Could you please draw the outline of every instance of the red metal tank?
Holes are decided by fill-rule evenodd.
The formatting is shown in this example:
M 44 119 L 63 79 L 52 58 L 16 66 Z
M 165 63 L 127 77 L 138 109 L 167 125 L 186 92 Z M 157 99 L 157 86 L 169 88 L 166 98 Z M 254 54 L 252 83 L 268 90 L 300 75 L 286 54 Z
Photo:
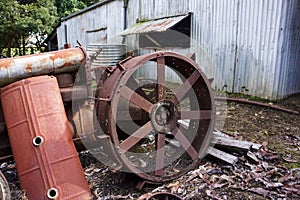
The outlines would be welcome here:
M 81 199 L 90 199 L 90 191 L 82 169 L 80 161 L 73 143 L 70 130 L 56 78 L 52 76 L 40 76 L 22 80 L 9 85 L 1 90 L 1 99 L 4 116 L 8 131 L 10 141 L 22 189 L 24 189 L 27 197 L 31 200 L 54 199 Z

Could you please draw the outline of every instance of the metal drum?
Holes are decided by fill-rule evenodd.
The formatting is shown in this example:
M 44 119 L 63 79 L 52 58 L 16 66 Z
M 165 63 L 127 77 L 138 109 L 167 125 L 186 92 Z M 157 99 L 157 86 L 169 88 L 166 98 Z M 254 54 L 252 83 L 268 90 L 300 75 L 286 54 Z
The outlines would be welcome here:
M 80 161 L 73 143 L 70 130 L 56 78 L 52 76 L 40 76 L 22 80 L 5 87 L 1 91 L 1 99 L 4 116 L 15 161 L 22 189 L 26 191 L 26 195 L 30 200 L 55 199 L 90 199 L 90 191 L 87 182 L 83 173 Z
M 126 49 L 126 45 L 118 44 L 113 45 L 101 44 L 89 44 L 87 48 L 87 52 L 91 55 L 95 54 L 98 50 L 99 52 L 92 64 L 92 68 L 101 67 L 113 66 L 125 58 Z

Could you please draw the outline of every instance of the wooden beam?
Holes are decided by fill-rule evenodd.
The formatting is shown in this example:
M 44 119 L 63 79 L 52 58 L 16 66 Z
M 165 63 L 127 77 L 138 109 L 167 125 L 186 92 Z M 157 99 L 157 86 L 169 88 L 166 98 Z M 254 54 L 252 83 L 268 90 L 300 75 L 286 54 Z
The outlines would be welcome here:
M 221 160 L 225 162 L 233 165 L 238 161 L 238 157 L 232 155 L 217 149 L 213 147 L 209 147 L 207 153 L 212 156 Z
M 247 152 L 248 150 L 257 151 L 263 146 L 261 145 L 256 143 L 245 141 L 237 140 L 233 138 L 218 130 L 215 130 L 213 133 L 213 139 L 211 143 L 221 148 L 222 148 L 237 152 Z
M 221 148 L 225 150 L 231 151 L 239 153 L 245 153 L 249 151 L 252 145 L 246 142 L 233 139 L 229 138 L 221 137 L 213 137 L 213 138 L 211 142 L 213 144 L 217 147 Z

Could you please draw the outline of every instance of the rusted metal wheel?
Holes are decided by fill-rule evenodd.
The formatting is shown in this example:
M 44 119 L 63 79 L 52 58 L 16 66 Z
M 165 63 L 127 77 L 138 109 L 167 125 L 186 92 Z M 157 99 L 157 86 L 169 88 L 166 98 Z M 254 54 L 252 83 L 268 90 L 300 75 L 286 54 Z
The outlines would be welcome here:
M 5 177 L 2 173 L 1 171 L 0 174 L 0 199 L 3 200 L 10 200 L 11 198 L 9 186 Z
M 167 181 L 180 176 L 185 173 L 197 163 L 198 159 L 203 157 L 209 144 L 208 139 L 213 130 L 215 110 L 213 96 L 209 81 L 194 61 L 186 57 L 173 52 L 157 52 L 128 59 L 118 65 L 112 71 L 105 75 L 107 78 L 101 86 L 98 92 L 98 102 L 96 105 L 98 119 L 104 132 L 110 135 L 122 162 L 128 171 L 134 173 L 142 178 L 150 181 L 161 182 Z

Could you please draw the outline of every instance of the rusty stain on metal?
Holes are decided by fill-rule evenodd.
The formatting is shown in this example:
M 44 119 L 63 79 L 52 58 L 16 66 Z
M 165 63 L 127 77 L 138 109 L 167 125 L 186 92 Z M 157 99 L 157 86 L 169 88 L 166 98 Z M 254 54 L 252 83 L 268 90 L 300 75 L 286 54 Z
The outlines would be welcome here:
M 72 138 L 56 78 L 52 76 L 40 76 L 22 80 L 7 86 L 1 90 L 1 100 L 5 119 L 7 126 L 10 141 L 18 173 L 21 186 L 26 192 L 28 199 L 79 199 L 90 199 L 89 188 L 82 169 Z
M 88 92 L 86 87 L 82 86 L 75 86 L 73 87 L 65 87 L 60 89 L 61 94 L 64 102 L 71 102 L 73 100 L 77 100 L 82 99 L 80 100 L 87 99 L 88 97 Z
M 32 64 L 28 64 L 25 69 L 26 72 L 32 72 L 32 69 L 33 65 Z
M 12 64 L 13 63 L 13 59 L 9 58 L 8 58 L 3 59 L 7 61 L 6 62 L 2 62 L 1 63 L 2 59 L 0 60 L 1 66 L 0 64 L 0 68 L 9 68 Z
M 72 72 L 76 72 L 84 61 L 85 59 L 85 55 L 82 49 L 78 48 L 72 48 L 68 49 L 46 53 L 18 57 L 12 58 L 0 59 L 0 86 L 4 86 L 13 82 L 19 80 L 33 76 L 42 75 L 46 75 L 50 73 L 55 73 L 53 74 L 59 73 L 66 72 L 64 73 Z
M 60 88 L 71 87 L 73 86 L 74 82 L 74 78 L 72 74 L 68 73 L 64 73 L 62 74 L 58 74 L 54 76 L 56 77 Z

